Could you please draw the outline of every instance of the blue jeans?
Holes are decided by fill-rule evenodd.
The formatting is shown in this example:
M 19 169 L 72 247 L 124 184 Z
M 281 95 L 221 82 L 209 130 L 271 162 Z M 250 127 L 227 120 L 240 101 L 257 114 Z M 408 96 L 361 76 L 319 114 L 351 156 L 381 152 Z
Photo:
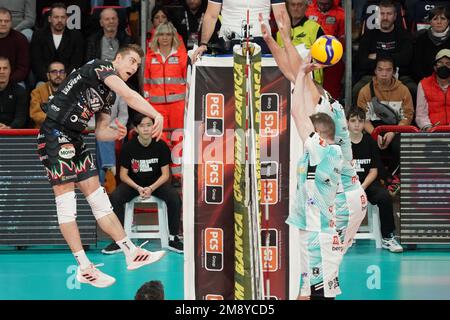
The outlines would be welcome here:
M 116 165 L 115 145 L 115 141 L 96 141 L 96 147 L 97 151 L 96 154 L 96 158 L 98 169 L 100 183 L 103 185 L 105 181 L 105 170 L 108 168 L 115 167 Z

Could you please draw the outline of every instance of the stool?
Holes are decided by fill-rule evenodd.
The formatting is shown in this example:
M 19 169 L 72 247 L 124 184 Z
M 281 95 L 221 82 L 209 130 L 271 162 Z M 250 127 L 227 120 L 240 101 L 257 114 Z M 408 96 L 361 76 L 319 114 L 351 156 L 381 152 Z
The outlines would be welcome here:
M 381 248 L 381 241 L 382 237 L 380 227 L 379 209 L 377 205 L 373 205 L 369 202 L 367 211 L 368 221 L 368 225 L 361 225 L 354 239 L 366 239 L 375 240 L 376 248 Z
M 152 195 L 150 198 L 142 199 L 138 196 L 126 203 L 125 209 L 124 228 L 127 235 L 130 239 L 161 239 L 161 248 L 167 248 L 168 244 L 169 232 L 168 228 L 167 207 L 164 201 Z M 133 225 L 135 204 L 137 203 L 156 203 L 158 208 L 158 225 Z

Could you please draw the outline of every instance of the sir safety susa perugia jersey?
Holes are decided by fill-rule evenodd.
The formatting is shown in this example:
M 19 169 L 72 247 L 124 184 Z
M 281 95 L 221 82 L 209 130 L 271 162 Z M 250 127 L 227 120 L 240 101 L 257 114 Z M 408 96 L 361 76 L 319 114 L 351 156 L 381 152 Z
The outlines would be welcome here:
M 107 77 L 112 75 L 116 75 L 116 71 L 111 62 L 96 59 L 89 62 L 71 73 L 59 87 L 47 104 L 47 117 L 67 129 L 76 132 L 81 132 L 86 128 L 90 119 L 95 113 L 100 112 L 110 114 L 112 106 L 115 100 L 115 93 L 103 82 Z

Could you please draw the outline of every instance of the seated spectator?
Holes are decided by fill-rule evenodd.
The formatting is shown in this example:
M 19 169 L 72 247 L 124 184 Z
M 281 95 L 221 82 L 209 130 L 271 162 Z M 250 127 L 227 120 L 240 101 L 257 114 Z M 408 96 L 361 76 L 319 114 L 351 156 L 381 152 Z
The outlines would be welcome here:
M 414 57 L 413 70 L 416 82 L 418 82 L 424 78 L 430 76 L 433 71 L 433 63 L 435 55 L 442 49 L 450 49 L 450 30 L 449 26 L 450 14 L 450 9 L 443 7 L 436 7 L 431 10 L 429 15 L 431 27 L 420 34 L 417 38 L 414 47 Z
M 137 133 L 136 137 L 124 144 L 120 157 L 120 176 L 121 182 L 110 196 L 111 203 L 120 222 L 124 225 L 125 204 L 134 198 L 139 196 L 145 199 L 153 195 L 161 199 L 166 203 L 168 212 L 169 238 L 169 250 L 181 253 L 183 252 L 183 243 L 179 236 L 179 232 L 181 208 L 181 199 L 177 191 L 168 183 L 170 176 L 170 172 L 169 165 L 171 157 L 169 148 L 163 140 L 156 141 L 152 139 L 151 134 L 153 123 L 151 119 L 141 114 L 137 114 L 132 121 Z M 105 254 L 112 254 L 122 251 L 115 241 L 101 251 Z
M 11 68 L 11 76 L 9 80 L 12 83 L 20 83 L 25 87 L 24 81 L 26 80 L 28 75 L 30 66 L 29 45 L 25 36 L 12 28 L 12 17 L 11 12 L 7 9 L 2 7 L 0 10 L 0 56 L 8 58 Z
M 30 42 L 32 37 L 36 16 L 36 0 L 0 0 L 0 6 L 8 8 L 12 14 L 12 25 L 13 29 L 20 32 L 27 38 L 28 42 Z
M 405 6 L 407 12 L 408 22 L 408 27 L 412 32 L 421 31 L 426 29 L 430 27 L 430 23 L 429 14 L 432 9 L 438 7 L 444 7 L 449 5 L 449 0 L 404 0 Z
M 31 65 L 37 83 L 48 79 L 46 75 L 49 64 L 53 61 L 59 61 L 64 63 L 67 72 L 69 73 L 78 68 L 83 64 L 84 54 L 84 39 L 80 31 L 76 30 L 69 30 L 67 27 L 67 11 L 65 5 L 61 3 L 54 3 L 51 8 L 48 20 L 50 25 L 33 33 L 31 44 Z
M 358 53 L 358 71 L 362 78 L 354 85 L 352 95 L 353 101 L 356 101 L 359 92 L 372 78 L 373 73 L 378 56 L 390 56 L 393 58 L 395 65 L 399 68 L 398 73 L 398 78 L 403 84 L 407 86 L 411 93 L 411 95 L 415 97 L 417 86 L 411 77 L 410 66 L 413 56 L 412 36 L 405 30 L 395 25 L 397 14 L 395 6 L 390 0 L 382 0 L 379 5 L 380 9 L 380 29 L 371 30 L 365 33 L 361 38 Z M 393 73 L 397 75 L 396 69 Z
M 64 4 L 67 8 L 67 13 L 68 17 L 67 28 L 71 30 L 75 29 L 83 32 L 83 35 L 87 37 L 88 34 L 90 34 L 91 7 L 90 0 L 36 0 L 36 23 L 35 25 L 37 29 L 47 27 L 49 23 L 48 18 L 49 14 L 48 9 L 56 2 Z
M 194 45 L 198 46 L 199 45 L 204 16 L 206 9 L 207 1 L 203 0 L 180 0 L 183 6 L 183 10 L 181 12 L 181 16 L 177 16 L 173 17 L 173 22 L 178 32 L 183 37 L 183 42 L 187 50 L 193 49 Z M 216 28 L 210 41 L 210 46 L 218 46 L 218 32 L 220 29 L 220 23 L 216 23 Z
M 119 27 L 119 19 L 117 11 L 111 7 L 101 10 L 99 24 L 100 22 L 101 29 L 93 34 L 87 39 L 85 60 L 88 61 L 95 59 L 100 59 L 110 61 L 114 59 L 117 52 L 120 47 L 133 43 L 133 39 L 126 33 L 124 29 Z M 136 73 L 126 82 L 129 86 L 135 89 L 139 88 L 139 83 L 137 75 Z
M 306 18 L 305 13 L 308 6 L 308 0 L 287 0 L 286 5 L 291 21 L 291 37 L 293 45 L 296 47 L 302 57 L 305 59 L 312 45 L 318 37 L 324 35 L 324 31 L 318 23 L 312 20 Z M 323 69 L 318 69 L 313 72 L 314 80 L 323 86 Z M 281 46 L 283 46 L 283 41 L 279 30 L 276 35 L 277 43 Z
M 372 135 L 374 128 L 380 125 L 410 125 L 413 118 L 414 109 L 411 95 L 407 87 L 394 77 L 395 63 L 391 57 L 378 57 L 375 70 L 375 75 L 370 82 L 361 89 L 358 96 L 357 106 L 366 111 L 365 131 Z M 390 189 L 393 192 L 399 188 L 399 181 L 398 177 L 395 173 L 398 169 L 400 157 L 400 135 L 393 132 L 388 132 L 383 135 L 378 136 L 378 147 L 382 150 L 388 149 L 392 159 L 389 163 L 388 174 L 381 168 L 381 178 L 391 184 Z M 392 117 L 386 117 L 389 113 Z
M 48 81 L 38 86 L 31 92 L 30 113 L 30 118 L 32 119 L 34 127 L 39 129 L 46 117 L 45 113 L 42 109 L 42 105 L 48 102 L 50 96 L 55 92 L 66 77 L 66 72 L 64 66 L 61 62 L 55 61 L 50 64 L 48 69 L 47 76 Z
M 345 28 L 345 16 L 343 8 L 339 6 L 335 0 L 314 0 L 306 11 L 306 16 L 310 19 L 318 23 L 322 28 L 325 34 L 334 36 L 344 44 Z M 343 92 L 342 87 L 342 83 L 345 70 L 344 59 L 341 59 L 338 63 L 323 70 L 324 76 L 323 87 L 336 99 L 341 99 Z
M 144 283 L 141 287 L 140 287 L 136 293 L 135 298 L 135 300 L 164 300 L 164 289 L 163 285 L 160 281 L 156 281 L 155 280 Z
M 123 29 L 119 29 L 119 18 L 116 10 L 112 8 L 106 8 L 101 11 L 99 23 L 102 29 L 89 37 L 86 44 L 86 55 L 85 60 L 89 61 L 93 59 L 99 59 L 111 61 L 115 58 L 116 53 L 119 47 L 133 43 L 132 38 Z
M 434 60 L 433 73 L 432 75 L 421 80 L 418 87 L 417 98 L 417 103 L 416 122 L 419 128 L 424 131 L 429 131 L 433 126 L 444 125 L 450 125 L 450 49 L 443 49 L 438 52 Z
M 361 11 L 358 10 L 358 15 L 356 19 L 359 23 L 357 24 L 362 24 L 361 29 L 362 27 L 361 33 L 364 33 L 370 30 L 380 29 L 380 7 L 379 9 L 380 0 L 367 0 L 365 1 L 355 1 L 358 3 L 358 7 L 362 5 Z M 402 0 L 394 0 L 392 1 L 395 6 L 397 14 L 396 17 L 395 24 L 397 28 L 401 28 L 407 30 L 407 27 L 405 17 L 406 14 L 402 2 L 405 2 Z
M 363 132 L 365 120 L 365 114 L 363 110 L 359 108 L 352 108 L 347 115 L 348 126 L 352 147 L 353 156 L 356 166 L 356 170 L 361 184 L 365 191 L 369 202 L 378 206 L 379 210 L 382 239 L 382 248 L 383 248 L 395 253 L 404 251 L 396 239 L 395 234 L 395 229 L 393 205 L 393 200 L 388 191 L 382 186 L 378 177 L 378 167 L 380 163 L 380 155 L 375 143 L 370 135 Z
M 96 140 L 96 160 L 100 183 L 106 187 L 105 184 L 109 171 L 113 177 L 116 176 L 116 153 L 115 151 L 116 141 L 102 141 Z M 111 109 L 111 118 L 110 127 L 117 129 L 117 125 L 115 122 L 116 117 L 122 125 L 126 125 L 128 121 L 128 106 L 122 97 L 116 95 L 116 99 Z M 95 129 L 95 117 L 92 117 L 88 124 L 89 129 Z M 114 184 L 106 188 L 108 193 L 112 192 L 116 185 Z
M 28 111 L 28 103 L 26 91 L 23 87 L 17 84 L 10 82 L 11 68 L 8 58 L 0 56 L 0 129 L 17 129 L 24 128 L 26 124 Z

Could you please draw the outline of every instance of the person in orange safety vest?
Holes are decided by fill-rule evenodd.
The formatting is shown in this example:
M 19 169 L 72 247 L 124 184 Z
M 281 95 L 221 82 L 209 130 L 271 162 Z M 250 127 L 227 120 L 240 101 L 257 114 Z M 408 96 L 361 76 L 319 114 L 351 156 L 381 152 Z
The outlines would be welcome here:
M 162 114 L 164 118 L 164 128 L 177 129 L 184 129 L 184 119 L 186 88 L 187 54 L 184 48 L 177 37 L 177 31 L 171 22 L 160 23 L 156 31 L 153 39 L 150 43 L 146 56 L 146 60 L 144 74 L 144 96 L 158 112 Z M 181 163 L 181 151 L 177 148 L 179 155 L 173 155 L 173 159 L 174 164 Z M 181 137 L 172 133 L 172 147 L 179 143 Z M 179 173 L 181 167 L 175 165 L 172 169 L 172 173 Z M 168 136 L 162 138 L 170 144 Z

